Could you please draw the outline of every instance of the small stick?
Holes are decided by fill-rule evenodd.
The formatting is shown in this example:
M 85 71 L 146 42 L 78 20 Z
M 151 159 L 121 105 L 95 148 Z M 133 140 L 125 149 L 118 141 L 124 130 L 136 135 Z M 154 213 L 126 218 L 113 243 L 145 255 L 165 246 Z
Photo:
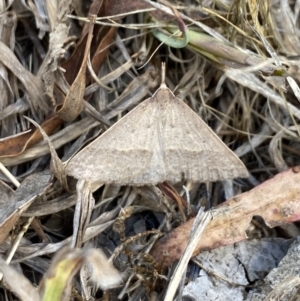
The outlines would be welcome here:
M 0 162 L 0 169 L 7 178 L 17 187 L 21 186 L 20 185 L 20 184 L 17 179 L 13 176 L 7 168 Z

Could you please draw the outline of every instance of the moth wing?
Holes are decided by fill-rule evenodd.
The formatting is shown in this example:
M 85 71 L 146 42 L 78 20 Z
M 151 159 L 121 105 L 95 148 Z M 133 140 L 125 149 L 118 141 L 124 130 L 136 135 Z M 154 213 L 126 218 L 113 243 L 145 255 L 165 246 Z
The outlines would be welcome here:
M 156 129 L 158 116 L 157 104 L 153 102 L 153 98 L 149 98 L 140 104 L 127 114 L 99 137 L 82 150 L 70 160 L 66 168 L 67 174 L 78 179 L 81 178 L 93 182 L 113 183 L 120 185 L 141 185 L 163 182 L 161 178 L 162 173 L 156 168 L 163 168 L 163 164 L 158 163 L 153 154 L 157 148 L 157 133 Z
M 169 181 L 176 182 L 180 181 L 183 177 L 188 180 L 195 182 L 215 181 L 240 177 L 248 177 L 248 172 L 242 161 L 231 151 L 213 131 L 197 114 L 180 99 L 172 95 L 169 99 L 164 108 L 165 112 L 165 120 L 163 126 L 164 156 L 165 168 L 168 175 Z M 173 93 L 169 90 L 168 93 Z M 161 97 L 161 95 L 156 96 Z

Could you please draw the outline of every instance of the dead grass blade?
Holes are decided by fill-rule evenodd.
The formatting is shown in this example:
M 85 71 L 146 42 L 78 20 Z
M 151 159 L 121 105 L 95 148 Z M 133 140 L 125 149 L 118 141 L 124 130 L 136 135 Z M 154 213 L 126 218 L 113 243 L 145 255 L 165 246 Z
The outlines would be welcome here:
M 42 81 L 27 70 L 21 65 L 19 61 L 13 53 L 10 48 L 7 47 L 4 43 L 0 41 L 0 60 L 4 66 L 10 70 L 22 83 L 28 93 L 29 97 L 28 96 L 28 101 L 31 107 L 35 111 L 40 111 L 44 113 L 48 113 L 50 109 L 49 101 L 44 94 L 44 85 Z
M 32 286 L 38 287 L 37 279 L 46 278 L 48 292 L 58 292 L 50 297 L 62 299 L 72 291 L 73 300 L 98 298 L 97 285 L 86 280 L 94 270 L 103 281 L 103 270 L 108 281 L 100 282 L 99 289 L 103 290 L 109 287 L 108 283 L 120 283 L 109 295 L 110 300 L 163 300 L 173 271 L 170 265 L 185 249 L 193 221 L 183 223 L 183 216 L 188 220 L 197 214 L 200 207 L 220 206 L 212 211 L 214 218 L 203 234 L 196 252 L 245 239 L 245 231 L 251 219 L 251 233 L 268 236 L 279 249 L 284 239 L 299 235 L 298 223 L 290 223 L 299 219 L 298 170 L 300 165 L 299 110 L 299 27 L 300 1 L 268 1 L 260 0 L 230 1 L 193 1 L 108 0 L 80 1 L 63 0 L 59 1 L 7 1 L 0 2 L 0 156 L 0 210 L 3 214 L 1 235 L 9 234 L 0 245 L 1 256 L 17 264 L 17 268 L 26 274 Z M 130 118 L 131 111 L 145 99 L 153 96 L 159 84 L 159 71 L 162 60 L 167 63 L 166 83 L 172 93 L 179 98 L 216 133 L 223 143 L 242 159 L 249 172 L 249 178 L 202 184 L 183 181 L 173 186 L 161 185 L 168 197 L 156 186 L 124 187 L 95 183 L 77 197 L 75 179 L 67 178 L 70 191 L 66 190 L 64 174 L 65 162 L 124 117 Z M 64 256 L 48 271 L 51 255 L 73 242 L 74 246 L 92 243 L 112 256 L 114 265 L 127 273 L 111 272 L 96 265 L 102 258 L 85 249 L 79 250 L 70 261 Z M 56 181 L 45 193 L 43 198 L 35 197 L 34 189 L 29 187 L 33 197 L 28 197 L 25 190 L 18 188 L 14 192 L 9 186 L 23 184 L 39 171 L 48 170 L 54 157 L 57 161 L 54 170 L 60 181 Z M 78 103 L 85 103 L 65 124 L 56 116 L 51 117 L 56 106 L 61 105 L 79 75 Z M 90 25 L 87 17 L 90 13 L 96 15 L 86 75 L 78 72 L 86 66 L 86 46 Z M 169 38 L 183 40 L 178 28 L 178 19 L 189 43 L 182 49 L 167 46 Z M 38 131 L 30 127 L 24 115 L 34 120 L 48 134 L 44 141 Z M 25 290 L 23 297 L 30 301 L 30 285 L 13 274 Z M 191 264 L 187 270 L 185 281 L 189 281 L 198 275 Z M 78 277 L 74 277 L 89 253 L 94 260 L 85 266 Z M 156 30 L 162 31 L 169 36 L 163 44 L 154 35 Z M 0 289 L 0 299 L 21 297 L 11 297 L 8 287 Z M 238 287 L 242 297 L 247 298 L 255 289 Z M 279 227 L 266 229 L 256 214 L 262 215 L 266 222 Z M 129 141 L 131 133 L 125 130 L 119 140 Z M 50 275 L 61 271 L 60 285 Z M 158 241 L 150 253 L 151 246 L 164 233 L 167 240 Z M 175 134 L 168 138 L 168 145 L 178 140 Z M 15 195 L 19 189 L 23 193 L 17 205 Z M 182 280 L 177 292 L 179 300 L 184 285 Z M 97 162 L 92 163 L 109 169 L 107 162 Z M 282 286 L 274 291 L 277 296 L 285 292 Z M 286 285 L 289 290 L 297 282 L 292 279 Z M 260 235 L 256 246 L 263 245 L 264 239 Z M 112 267 L 104 257 L 104 267 Z M 109 139 L 104 147 L 108 148 L 113 143 Z M 188 121 L 179 127 L 186 130 Z M 231 197 L 222 207 L 218 204 Z M 267 262 L 270 255 L 262 252 Z M 225 157 L 219 156 L 218 162 L 223 162 Z M 27 231 L 23 229 L 33 220 Z M 188 148 L 178 144 L 178 149 Z M 162 251 L 168 249 L 169 257 Z M 211 166 L 207 159 L 204 166 Z M 205 170 L 202 163 L 198 170 Z M 253 245 L 245 240 L 244 245 Z M 206 295 L 209 300 L 215 297 Z

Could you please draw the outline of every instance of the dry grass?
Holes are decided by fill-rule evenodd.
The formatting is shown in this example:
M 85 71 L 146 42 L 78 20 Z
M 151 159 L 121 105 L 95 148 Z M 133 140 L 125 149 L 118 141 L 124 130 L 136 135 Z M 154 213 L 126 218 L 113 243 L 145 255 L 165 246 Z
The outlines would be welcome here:
M 37 283 L 48 268 L 53 253 L 71 242 L 76 196 L 74 183 L 65 183 L 62 162 L 66 162 L 71 156 L 155 91 L 159 84 L 160 64 L 164 61 L 167 67 L 166 82 L 169 88 L 192 108 L 244 162 L 250 173 L 249 179 L 238 179 L 226 185 L 219 182 L 207 185 L 186 183 L 192 208 L 199 209 L 201 198 L 210 199 L 207 207 L 214 206 L 233 195 L 250 189 L 288 167 L 300 164 L 300 144 L 298 123 L 300 118 L 299 95 L 299 9 L 297 1 L 231 1 L 203 1 L 203 7 L 196 1 L 168 1 L 181 13 L 181 17 L 192 33 L 201 32 L 211 36 L 207 41 L 196 35 L 185 48 L 170 48 L 156 39 L 152 33 L 152 27 L 164 28 L 170 32 L 177 26 L 175 18 L 146 7 L 150 1 L 132 1 L 126 5 L 112 5 L 113 1 L 107 0 L 94 29 L 94 38 L 87 53 L 91 53 L 91 63 L 86 62 L 87 70 L 93 68 L 94 73 L 80 69 L 87 38 L 81 33 L 86 19 L 78 20 L 77 16 L 87 16 L 88 8 L 79 6 L 80 1 L 73 1 L 76 10 L 69 11 L 70 1 L 58 2 L 60 7 L 35 6 L 24 8 L 19 0 L 0 14 L 0 137 L 0 161 L 15 178 L 11 181 L 1 172 L 0 179 L 14 189 L 17 182 L 21 183 L 30 175 L 51 168 L 57 179 L 43 197 L 37 199 L 17 222 L 12 232 L 0 246 L 1 254 L 6 257 L 17 233 L 26 219 L 34 217 L 35 222 L 20 241 L 12 261 L 22 268 L 33 282 Z M 181 213 L 171 200 L 162 205 L 161 191 L 156 188 L 150 189 L 104 186 L 94 192 L 95 206 L 85 227 L 82 241 L 104 249 L 108 254 L 112 254 L 117 246 L 116 265 L 123 270 L 130 266 L 131 280 L 119 294 L 126 297 L 129 290 L 133 300 L 156 293 L 161 295 L 165 280 L 154 275 L 155 265 L 145 254 L 160 234 L 148 231 L 158 227 L 164 234 L 184 221 Z M 49 136 L 50 142 L 44 139 L 25 117 L 29 117 L 39 124 Z M 178 193 L 186 199 L 186 194 L 182 186 L 176 186 Z M 169 11 L 166 1 L 160 1 L 160 8 Z M 140 10 L 134 14 L 131 5 Z M 67 100 L 72 103 L 65 107 Z

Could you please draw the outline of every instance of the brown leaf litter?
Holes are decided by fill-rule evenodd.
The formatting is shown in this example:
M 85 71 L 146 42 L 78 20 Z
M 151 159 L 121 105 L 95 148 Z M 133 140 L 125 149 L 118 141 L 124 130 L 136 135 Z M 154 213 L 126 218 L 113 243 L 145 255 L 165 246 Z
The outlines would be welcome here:
M 98 298 L 99 292 L 94 294 L 87 271 L 95 269 L 95 257 L 90 267 L 81 269 L 81 277 L 74 277 L 90 250 L 89 244 L 103 251 L 122 274 L 123 283 L 103 297 L 110 299 L 129 300 L 163 299 L 173 294 L 177 287 L 170 279 L 177 261 L 187 245 L 197 213 L 203 205 L 214 215 L 196 247 L 194 254 L 246 239 L 245 231 L 263 224 L 257 217 L 273 228 L 272 235 L 286 239 L 300 235 L 297 223 L 299 219 L 299 118 L 299 71 L 298 5 L 287 1 L 238 1 L 196 2 L 188 1 L 94 0 L 90 6 L 87 2 L 66 0 L 57 2 L 9 1 L 0 8 L 0 134 L 0 196 L 0 251 L 7 263 L 11 260 L 19 271 L 26 271 L 28 279 L 21 284 L 28 288 L 21 295 L 16 286 L 4 289 L 11 300 L 39 298 L 31 289 L 55 271 L 57 262 L 51 256 L 65 246 L 84 246 L 76 254 L 64 291 L 75 300 Z M 177 184 L 171 185 L 164 176 L 144 183 L 159 185 L 138 187 L 108 185 L 103 177 L 110 174 L 110 183 L 127 184 L 125 177 L 135 184 L 142 161 L 116 156 L 108 163 L 106 153 L 117 145 L 115 139 L 134 149 L 133 139 L 143 139 L 148 149 L 165 149 L 176 143 L 176 156 L 166 152 L 151 171 L 151 175 L 162 172 L 162 163 L 171 160 Z M 205 136 L 206 155 L 198 166 L 191 162 L 189 169 L 205 174 L 205 167 L 221 166 L 227 159 L 232 170 L 237 163 L 246 165 L 249 177 L 214 182 L 218 177 L 188 178 L 195 181 L 182 181 L 181 172 L 187 173 L 183 162 L 189 158 L 184 150 L 196 147 L 204 132 L 217 134 Z M 149 123 L 151 130 L 145 132 L 145 125 L 151 118 L 142 114 L 146 102 L 154 116 L 160 120 L 166 115 L 177 130 L 169 131 L 170 135 L 163 139 L 158 128 Z M 179 20 L 188 28 L 189 40 L 186 47 L 178 49 L 168 46 L 168 42 L 182 39 L 178 24 Z M 161 89 L 155 94 L 158 87 L 161 62 L 166 62 L 166 84 L 170 90 Z M 73 163 L 78 182 L 65 176 L 65 163 L 75 155 Z M 170 105 L 165 110 L 157 111 L 157 95 Z M 107 281 L 119 283 L 118 272 L 108 274 Z M 212 140 L 223 146 L 212 163 L 208 160 L 218 148 Z M 16 272 L 3 264 L 4 277 Z M 162 43 L 156 37 L 158 32 L 169 35 Z M 198 134 L 188 141 L 188 133 L 182 134 L 183 129 Z M 88 183 L 81 178 L 98 179 L 103 183 Z M 25 117 L 29 117 L 40 129 L 35 128 Z M 157 140 L 150 139 L 154 127 Z M 92 15 L 97 16 L 93 25 L 89 22 Z M 244 165 L 241 172 L 231 176 L 245 175 Z M 88 152 L 101 140 L 102 145 Z M 132 125 L 128 128 L 123 120 L 128 120 Z M 113 132 L 121 124 L 116 137 Z M 147 161 L 147 155 L 137 157 Z M 97 269 L 100 278 L 106 277 Z M 252 293 L 250 286 L 245 293 Z M 185 279 L 191 277 L 188 270 Z
M 269 227 L 275 227 L 287 223 L 291 223 L 300 219 L 300 194 L 297 188 L 300 181 L 300 176 L 299 167 L 297 167 L 278 174 L 273 178 L 261 184 L 249 191 L 236 196 L 213 209 L 213 219 L 206 229 L 194 252 L 194 256 L 205 250 L 211 250 L 215 248 L 240 241 L 247 238 L 246 231 L 250 224 L 253 216 L 261 216 Z M 194 219 L 191 219 L 177 228 L 163 238 L 156 242 L 151 252 L 155 259 L 167 266 L 179 259 L 185 249 Z M 162 254 L 169 254 L 166 258 Z

